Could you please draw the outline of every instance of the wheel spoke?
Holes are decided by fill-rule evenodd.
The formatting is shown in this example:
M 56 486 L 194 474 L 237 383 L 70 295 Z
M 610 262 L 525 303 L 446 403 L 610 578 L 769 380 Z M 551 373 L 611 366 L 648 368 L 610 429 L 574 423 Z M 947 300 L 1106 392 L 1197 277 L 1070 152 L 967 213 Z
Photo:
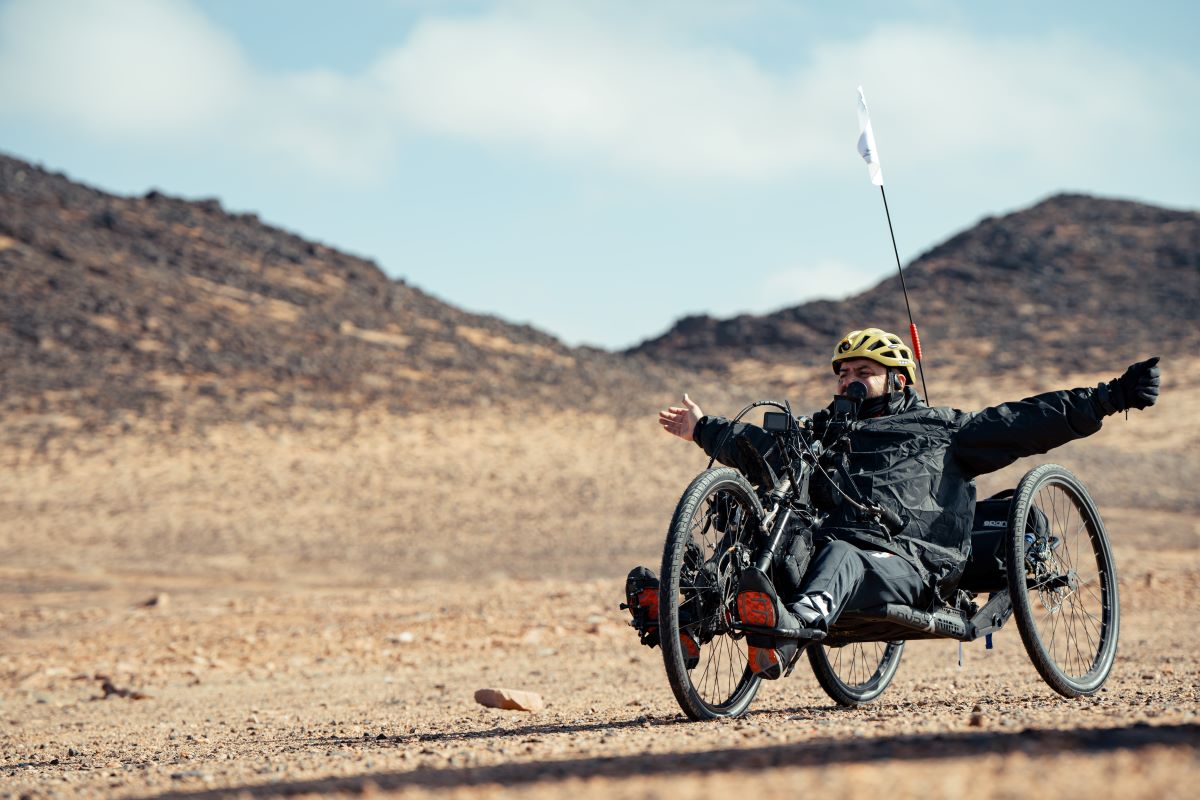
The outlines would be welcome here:
M 854 705 L 876 698 L 887 686 L 892 678 L 884 676 L 899 659 L 903 645 L 889 642 L 856 642 L 837 647 L 811 645 L 810 656 L 819 681 L 829 695 L 843 705 Z
M 1032 660 L 1050 685 L 1067 696 L 1093 692 L 1106 677 L 1111 666 L 1116 640 L 1117 606 L 1111 563 L 1104 528 L 1085 493 L 1073 476 L 1058 467 L 1043 467 L 1031 487 L 1024 480 L 1017 494 L 1027 510 L 1023 520 L 1016 520 L 1026 531 L 1034 534 L 1035 544 L 1025 550 L 1027 592 L 1014 595 L 1014 612 Z
M 1075 626 L 1068 620 L 1064 619 L 1064 626 L 1066 629 L 1066 645 L 1064 648 L 1064 657 L 1068 662 L 1073 663 L 1077 659 L 1082 661 L 1083 657 L 1078 638 L 1078 632 Z M 1065 605 L 1067 615 L 1071 615 L 1070 604 Z M 1083 673 L 1069 672 L 1068 674 L 1074 675 Z
M 684 669 L 678 670 L 678 661 L 668 659 L 668 675 L 684 710 L 694 719 L 741 713 L 759 683 L 749 672 L 747 652 L 741 635 L 730 630 L 726 614 L 736 592 L 736 568 L 753 548 L 753 540 L 758 534 L 758 516 L 761 512 L 744 480 L 727 469 L 730 476 L 710 482 L 693 504 L 690 517 L 680 519 L 667 540 L 674 566 L 664 565 L 664 576 L 674 575 L 677 582 L 666 593 L 675 598 L 672 610 L 680 634 L 693 636 L 701 649 L 695 667 L 687 670 L 687 653 L 683 640 L 663 641 L 664 651 L 681 654 Z M 686 494 L 680 505 L 689 500 Z
M 1072 597 L 1073 614 L 1079 621 L 1077 637 L 1078 641 L 1086 640 L 1087 648 L 1086 653 L 1082 653 L 1085 669 L 1085 673 L 1090 668 L 1094 653 L 1099 652 L 1099 630 L 1094 625 L 1092 616 L 1077 597 Z M 1097 635 L 1093 639 L 1093 632 Z

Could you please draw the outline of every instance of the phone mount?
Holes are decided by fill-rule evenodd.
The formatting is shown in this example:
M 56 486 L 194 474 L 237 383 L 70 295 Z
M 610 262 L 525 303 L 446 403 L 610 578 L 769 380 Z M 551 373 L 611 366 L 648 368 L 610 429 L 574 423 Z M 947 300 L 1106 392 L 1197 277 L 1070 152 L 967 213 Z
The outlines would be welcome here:
M 854 381 L 848 386 L 844 394 L 835 396 L 830 410 L 831 415 L 824 441 L 830 442 L 842 436 L 858 418 L 859 410 L 867 393 L 866 387 L 862 382 Z

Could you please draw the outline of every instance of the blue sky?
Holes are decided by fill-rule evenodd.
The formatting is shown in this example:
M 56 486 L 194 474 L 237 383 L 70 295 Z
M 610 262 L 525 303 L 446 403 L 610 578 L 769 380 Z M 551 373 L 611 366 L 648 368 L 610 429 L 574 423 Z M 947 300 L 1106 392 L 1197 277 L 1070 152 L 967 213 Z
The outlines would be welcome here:
M 360 0 L 345 3 L 272 0 L 0 0 L 0 149 L 116 193 L 139 194 L 153 188 L 188 197 L 219 197 L 225 206 L 377 261 L 384 270 L 457 305 L 534 325 L 573 343 L 622 348 L 661 332 L 682 314 L 764 312 L 818 297 L 843 297 L 869 287 L 895 270 L 880 200 L 856 151 L 855 86 L 865 86 L 903 261 L 986 216 L 1018 209 L 1061 191 L 1078 191 L 1197 208 L 1200 7 L 1193 3 L 1043 3 L 670 1 Z

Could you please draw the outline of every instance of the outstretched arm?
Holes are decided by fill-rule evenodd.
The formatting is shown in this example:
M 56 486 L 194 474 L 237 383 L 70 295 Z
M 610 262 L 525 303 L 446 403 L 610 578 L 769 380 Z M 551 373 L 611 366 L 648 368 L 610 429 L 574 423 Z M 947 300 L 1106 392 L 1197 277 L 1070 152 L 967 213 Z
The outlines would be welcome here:
M 683 406 L 671 406 L 659 412 L 658 421 L 664 430 L 686 441 L 693 441 L 708 454 L 720 462 L 746 472 L 747 468 L 738 447 L 738 438 L 744 439 L 763 455 L 772 469 L 778 471 L 781 467 L 773 437 L 758 426 L 742 423 L 733 423 L 722 417 L 706 417 L 699 406 L 685 393 L 683 397 Z M 754 475 L 753 471 L 746 474 Z
M 1050 392 L 1019 401 L 1000 404 L 969 415 L 954 437 L 953 450 L 956 459 L 970 474 L 978 475 L 1001 469 L 1022 457 L 1044 453 L 1069 441 L 1091 435 L 1100 429 L 1103 417 L 1133 408 L 1143 409 L 1157 402 L 1160 379 L 1156 357 L 1129 367 L 1121 377 L 1092 389 L 1085 388 Z

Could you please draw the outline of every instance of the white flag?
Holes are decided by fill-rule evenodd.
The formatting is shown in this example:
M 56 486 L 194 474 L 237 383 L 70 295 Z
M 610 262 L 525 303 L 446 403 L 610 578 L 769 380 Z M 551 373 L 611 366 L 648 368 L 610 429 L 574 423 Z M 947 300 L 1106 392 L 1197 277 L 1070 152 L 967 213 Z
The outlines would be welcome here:
M 870 120 L 869 114 L 862 87 L 858 86 L 857 108 L 860 131 L 857 147 L 860 154 L 868 166 L 869 175 L 872 183 L 878 186 L 883 186 L 882 170 Z

